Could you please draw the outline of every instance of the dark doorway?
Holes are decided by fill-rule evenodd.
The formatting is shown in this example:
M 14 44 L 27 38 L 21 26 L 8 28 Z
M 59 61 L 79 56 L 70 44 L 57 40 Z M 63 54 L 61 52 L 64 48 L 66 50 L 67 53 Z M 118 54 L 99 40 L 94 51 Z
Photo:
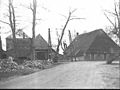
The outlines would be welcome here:
M 37 52 L 37 55 L 36 56 L 38 60 L 46 60 L 47 59 L 46 55 L 47 57 L 47 53 L 43 52 Z

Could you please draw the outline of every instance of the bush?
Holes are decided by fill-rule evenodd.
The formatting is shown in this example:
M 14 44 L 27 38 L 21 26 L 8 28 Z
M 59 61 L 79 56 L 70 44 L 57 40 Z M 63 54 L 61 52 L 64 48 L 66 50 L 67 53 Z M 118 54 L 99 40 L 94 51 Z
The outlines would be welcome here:
M 44 69 L 44 67 L 40 60 L 36 60 L 34 61 L 24 61 L 23 66 L 33 68 Z

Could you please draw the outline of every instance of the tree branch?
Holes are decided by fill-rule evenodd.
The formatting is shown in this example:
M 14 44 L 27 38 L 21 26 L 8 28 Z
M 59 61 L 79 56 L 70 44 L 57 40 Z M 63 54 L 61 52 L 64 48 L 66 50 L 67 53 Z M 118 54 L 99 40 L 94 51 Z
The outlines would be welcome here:
M 119 15 L 116 8 L 117 8 L 116 5 L 116 3 L 114 3 L 115 9 L 115 13 L 117 17 L 119 23 Z
M 33 11 L 34 11 L 32 7 L 32 4 L 30 2 L 30 7 L 27 9 L 31 9 L 33 13 Z
M 77 9 L 73 9 L 75 10 L 71 11 L 71 14 L 75 12 Z
M 61 41 L 61 47 L 64 52 L 64 50 L 63 45 Z
M 116 13 L 110 12 L 112 11 L 105 10 L 104 11 L 108 13 L 116 16 Z
M 0 20 L 0 22 L 10 25 L 11 24 L 4 21 Z
M 32 4 L 30 2 L 30 6 L 26 6 L 21 4 L 21 6 L 22 6 L 33 11 Z
M 66 18 L 66 19 L 68 18 L 64 15 L 60 14 L 58 14 Z
M 104 11 L 104 14 L 109 21 L 113 26 L 115 28 L 116 28 L 114 24 L 109 18 Z
M 72 18 L 69 20 L 80 19 L 86 19 L 84 18 Z

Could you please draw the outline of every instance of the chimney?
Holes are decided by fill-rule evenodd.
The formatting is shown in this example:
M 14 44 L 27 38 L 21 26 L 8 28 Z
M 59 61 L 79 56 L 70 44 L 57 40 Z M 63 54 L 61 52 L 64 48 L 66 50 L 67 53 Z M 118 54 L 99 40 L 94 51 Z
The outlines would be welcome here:
M 48 28 L 48 43 L 51 48 L 51 37 L 50 28 Z
M 72 41 L 72 38 L 70 30 L 68 30 L 69 34 L 69 43 L 73 42 Z

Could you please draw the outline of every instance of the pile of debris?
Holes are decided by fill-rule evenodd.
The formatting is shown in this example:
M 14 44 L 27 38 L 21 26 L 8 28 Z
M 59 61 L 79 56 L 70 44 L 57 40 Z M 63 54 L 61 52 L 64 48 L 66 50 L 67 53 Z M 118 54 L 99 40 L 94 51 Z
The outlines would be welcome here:
M 14 63 L 13 59 L 9 59 L 11 58 L 7 59 L 1 59 L 0 62 L 0 72 L 7 72 L 16 71 L 21 68 L 19 66 L 15 61 Z
M 10 77 L 18 76 L 27 75 L 43 69 L 50 68 L 48 67 L 52 65 L 45 61 L 44 63 L 44 60 L 24 60 L 22 64 L 19 64 L 15 62 L 13 58 L 9 58 L 7 59 L 0 59 L 0 80 L 5 80 L 9 78 Z
M 5 80 L 11 77 L 18 76 L 27 75 L 35 72 L 36 70 L 32 68 L 30 68 L 21 64 L 22 65 L 17 64 L 14 60 L 9 58 L 10 59 L 1 59 L 0 62 L 0 81 L 3 80 Z
M 10 58 L 6 59 L 1 59 L 0 62 L 0 72 L 2 73 L 3 72 L 7 73 L 11 72 L 15 72 L 22 73 L 26 71 L 28 74 L 29 72 L 30 71 L 36 71 L 48 68 L 52 65 L 51 63 L 44 60 L 23 60 L 25 61 L 21 64 L 16 63 L 13 58 Z
M 41 60 L 29 61 L 27 60 L 26 59 L 22 65 L 25 67 L 28 67 L 32 69 L 44 69 L 44 65 L 43 65 Z

